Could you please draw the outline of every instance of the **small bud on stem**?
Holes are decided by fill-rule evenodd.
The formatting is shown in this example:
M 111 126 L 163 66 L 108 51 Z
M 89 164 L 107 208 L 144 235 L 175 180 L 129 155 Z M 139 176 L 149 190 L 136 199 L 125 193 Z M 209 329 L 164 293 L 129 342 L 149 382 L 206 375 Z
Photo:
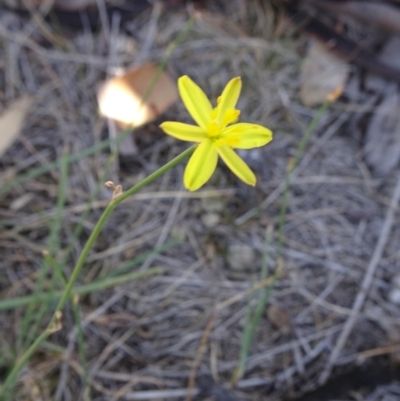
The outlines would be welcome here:
M 115 185 L 115 183 L 111 181 L 107 181 L 105 184 L 107 187 L 113 189 L 113 193 L 112 200 L 113 200 L 119 196 L 123 193 L 123 190 L 121 185 Z
M 53 333 L 59 331 L 62 327 L 61 319 L 62 317 L 62 312 L 60 311 L 56 311 L 55 316 L 56 320 L 52 327 L 51 327 L 47 330 L 51 333 Z
M 333 103 L 334 102 L 342 95 L 344 90 L 344 86 L 342 85 L 341 85 L 327 95 L 327 98 L 326 98 L 329 103 Z

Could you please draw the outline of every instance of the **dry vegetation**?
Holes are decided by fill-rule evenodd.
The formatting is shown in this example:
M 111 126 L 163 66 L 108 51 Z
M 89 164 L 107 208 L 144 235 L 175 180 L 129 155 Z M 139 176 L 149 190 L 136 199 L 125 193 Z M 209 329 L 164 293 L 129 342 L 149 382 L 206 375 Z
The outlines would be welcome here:
M 51 336 L 22 371 L 14 400 L 184 400 L 190 376 L 196 374 L 195 392 L 199 392 L 209 376 L 227 388 L 239 358 L 248 305 L 258 300 L 249 291 L 258 281 L 263 253 L 267 252 L 271 272 L 276 266 L 278 217 L 287 165 L 316 110 L 303 107 L 299 99 L 299 67 L 306 42 L 258 2 L 234 1 L 225 9 L 213 5 L 197 16 L 194 25 L 168 58 L 167 71 L 175 78 L 188 73 L 214 99 L 230 78 L 241 74 L 244 84 L 239 104 L 244 121 L 254 121 L 271 128 L 276 135 L 272 145 L 242 154 L 259 178 L 256 189 L 245 187 L 220 165 L 211 183 L 199 192 L 189 193 L 181 189 L 182 165 L 116 209 L 97 242 L 77 283 L 81 286 L 110 275 L 124 263 L 163 245 L 164 250 L 148 255 L 125 273 L 161 267 L 160 273 L 80 296 L 78 307 L 67 306 L 62 317 L 62 329 Z M 374 355 L 381 353 L 385 365 L 398 363 L 400 309 L 388 297 L 400 265 L 400 227 L 397 206 L 400 194 L 398 170 L 381 177 L 368 170 L 361 150 L 362 132 L 353 126 L 359 119 L 360 93 L 357 70 L 353 69 L 348 91 L 321 118 L 295 170 L 288 198 L 288 211 L 284 234 L 282 270 L 255 336 L 244 375 L 232 390 L 242 400 L 271 400 L 298 395 L 338 372 L 361 363 L 377 363 Z M 73 156 L 109 137 L 106 122 L 97 115 L 96 86 L 117 68 L 163 59 L 170 44 L 183 29 L 194 10 L 181 8 L 168 12 L 157 7 L 120 26 L 117 21 L 95 33 L 88 29 L 72 30 L 53 22 L 39 24 L 32 15 L 0 11 L 0 107 L 28 92 L 34 94 L 34 106 L 20 138 L 0 160 L 1 188 L 36 168 L 60 159 L 64 151 Z M 44 261 L 42 250 L 49 249 L 67 277 L 111 193 L 102 183 L 110 179 L 127 188 L 186 148 L 185 144 L 166 137 L 154 122 L 135 133 L 140 153 L 133 157 L 110 158 L 110 148 L 68 163 L 68 180 L 63 182 L 59 166 L 2 192 L 0 202 L 0 300 L 32 294 L 41 280 L 41 291 L 61 288 L 49 263 Z M 0 311 L 1 377 L 5 375 L 30 335 L 45 325 L 54 301 Z M 371 401 L 400 399 L 400 387 L 394 383 L 345 398 Z M 163 119 L 189 121 L 181 103 L 170 109 Z M 82 360 L 74 310 L 80 315 L 86 364 Z M 216 387 L 213 395 L 196 395 L 197 399 L 233 400 Z M 267 250 L 263 244 L 267 226 L 275 228 Z M 56 207 L 62 187 L 66 190 L 65 207 Z M 83 227 L 76 240 L 75 229 L 80 223 Z M 53 224 L 61 216 L 59 228 Z

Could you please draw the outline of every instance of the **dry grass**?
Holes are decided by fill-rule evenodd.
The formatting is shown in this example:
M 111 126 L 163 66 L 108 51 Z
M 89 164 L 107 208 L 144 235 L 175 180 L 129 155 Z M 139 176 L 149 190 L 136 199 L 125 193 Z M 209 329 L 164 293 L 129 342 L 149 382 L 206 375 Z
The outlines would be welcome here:
M 227 386 L 238 362 L 249 294 L 260 270 L 266 226 L 276 226 L 286 170 L 299 140 L 315 111 L 303 107 L 298 98 L 299 48 L 304 44 L 288 30 L 276 30 L 271 12 L 254 3 L 235 1 L 226 17 L 219 10 L 203 12 L 168 61 L 167 69 L 174 78 L 187 73 L 214 98 L 232 76 L 241 75 L 245 86 L 239 103 L 243 119 L 266 125 L 276 133 L 272 145 L 242 154 L 260 179 L 255 190 L 243 186 L 221 166 L 209 186 L 197 193 L 187 194 L 181 188 L 182 167 L 178 167 L 114 212 L 89 258 L 78 284 L 87 284 L 143 252 L 177 241 L 161 253 L 148 256 L 135 270 L 162 267 L 164 273 L 80 297 L 79 308 L 83 333 L 88 385 L 84 386 L 85 369 L 77 347 L 79 335 L 72 307 L 65 308 L 61 330 L 54 334 L 23 370 L 14 400 L 160 400 L 185 399 L 190 372 L 196 372 L 197 382 L 210 375 L 219 383 Z M 400 263 L 400 233 L 399 214 L 387 212 L 397 207 L 394 192 L 396 174 L 375 178 L 364 164 L 358 137 L 352 135 L 352 96 L 348 93 L 349 102 L 333 105 L 321 120 L 296 169 L 289 194 L 287 221 L 284 231 L 283 270 L 270 299 L 271 308 L 261 320 L 243 378 L 233 391 L 243 399 L 262 400 L 297 394 L 317 385 L 323 373 L 328 379 L 334 366 L 353 366 L 364 351 L 399 343 L 400 309 L 388 301 L 387 294 Z M 1 159 L 0 181 L 5 183 L 33 169 L 59 159 L 67 147 L 71 155 L 92 146 L 107 137 L 107 126 L 97 113 L 95 86 L 114 68 L 163 59 L 166 49 L 187 23 L 191 8 L 159 13 L 156 8 L 121 27 L 64 34 L 65 28 L 46 24 L 53 34 L 50 45 L 41 38 L 40 29 L 31 17 L 2 10 L 0 17 L 0 104 L 4 105 L 28 91 L 35 95 L 35 105 L 19 141 Z M 53 257 L 61 262 L 65 248 L 72 247 L 63 272 L 67 277 L 110 192 L 101 185 L 109 179 L 128 187 L 184 149 L 185 145 L 164 136 L 154 123 L 136 133 L 140 156 L 110 161 L 108 150 L 69 164 L 66 200 Z M 31 294 L 43 269 L 42 249 L 48 248 L 60 185 L 59 168 L 29 180 L 0 195 L 1 299 Z M 24 307 L 1 312 L 2 376 L 20 351 Z M 229 265 L 229 253 L 236 244 L 246 244 L 253 252 L 252 263 L 235 270 Z M 180 103 L 168 112 L 164 119 L 188 121 L 187 112 Z M 400 390 L 394 386 L 361 399 L 373 401 Z M 43 277 L 43 288 L 55 288 L 50 267 Z M 275 267 L 276 235 L 269 246 L 270 267 Z M 391 231 L 379 254 L 375 250 L 386 226 Z M 209 226 L 205 214 L 217 213 L 219 224 Z M 74 231 L 80 222 L 84 228 L 75 242 Z M 83 222 L 81 216 L 85 209 L 91 210 Z M 57 38 L 67 42 L 64 49 Z M 35 307 L 30 312 L 33 317 L 38 311 Z M 361 303 L 355 306 L 357 293 Z

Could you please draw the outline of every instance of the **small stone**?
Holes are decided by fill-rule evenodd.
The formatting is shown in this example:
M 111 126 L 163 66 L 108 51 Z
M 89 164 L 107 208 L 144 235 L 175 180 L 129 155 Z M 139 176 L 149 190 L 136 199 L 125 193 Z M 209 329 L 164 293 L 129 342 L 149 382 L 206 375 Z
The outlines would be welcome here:
M 231 245 L 228 249 L 228 262 L 230 267 L 234 270 L 238 271 L 242 270 L 249 269 L 254 266 L 255 261 L 256 257 L 255 252 L 253 248 L 247 245 Z
M 393 288 L 389 293 L 389 299 L 393 304 L 400 305 L 400 288 Z
M 391 290 L 389 291 L 388 298 L 391 303 L 398 305 L 400 305 L 400 274 L 395 274 L 397 275 L 393 276 L 392 281 Z
M 10 209 L 14 211 L 17 211 L 21 209 L 27 205 L 35 196 L 33 193 L 27 193 L 13 200 L 10 205 Z
M 202 198 L 201 203 L 202 207 L 204 211 L 209 212 L 220 212 L 224 209 L 225 205 L 225 204 L 223 200 L 224 199 L 213 197 Z
M 212 228 L 218 225 L 220 221 L 220 215 L 216 213 L 207 213 L 202 215 L 202 221 L 204 225 L 208 228 Z

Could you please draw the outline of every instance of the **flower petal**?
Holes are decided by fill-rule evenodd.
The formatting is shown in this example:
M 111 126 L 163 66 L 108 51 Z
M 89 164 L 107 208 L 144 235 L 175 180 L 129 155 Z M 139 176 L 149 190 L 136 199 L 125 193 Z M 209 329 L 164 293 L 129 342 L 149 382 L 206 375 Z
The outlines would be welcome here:
M 184 141 L 195 142 L 199 142 L 203 141 L 206 137 L 206 132 L 201 128 L 197 126 L 182 123 L 178 122 L 168 122 L 161 123 L 160 127 L 165 133 L 173 137 Z
M 201 88 L 196 84 L 187 76 L 183 76 L 178 79 L 178 87 L 181 98 L 189 113 L 198 125 L 205 130 L 207 129 L 207 125 L 210 121 L 210 118 L 212 110 L 212 106 L 209 100 Z
M 219 154 L 223 160 L 232 172 L 240 179 L 244 182 L 249 185 L 255 186 L 256 182 L 256 178 L 253 172 L 241 158 L 228 146 L 222 146 L 217 148 Z
M 273 135 L 270 130 L 262 126 L 254 124 L 248 123 L 237 123 L 223 130 L 221 136 L 221 140 L 233 148 L 242 149 L 249 149 L 266 145 L 268 143 L 273 139 Z
M 242 85 L 241 78 L 239 77 L 235 77 L 229 81 L 218 100 L 218 104 L 217 108 L 218 110 L 218 114 L 217 118 L 222 119 L 227 111 L 232 111 L 234 110 L 239 97 Z
M 184 174 L 184 184 L 187 189 L 191 191 L 194 191 L 198 189 L 207 182 L 215 170 L 217 164 L 218 156 L 216 149 L 211 140 L 204 140 L 197 148 L 191 157 L 186 167 Z

